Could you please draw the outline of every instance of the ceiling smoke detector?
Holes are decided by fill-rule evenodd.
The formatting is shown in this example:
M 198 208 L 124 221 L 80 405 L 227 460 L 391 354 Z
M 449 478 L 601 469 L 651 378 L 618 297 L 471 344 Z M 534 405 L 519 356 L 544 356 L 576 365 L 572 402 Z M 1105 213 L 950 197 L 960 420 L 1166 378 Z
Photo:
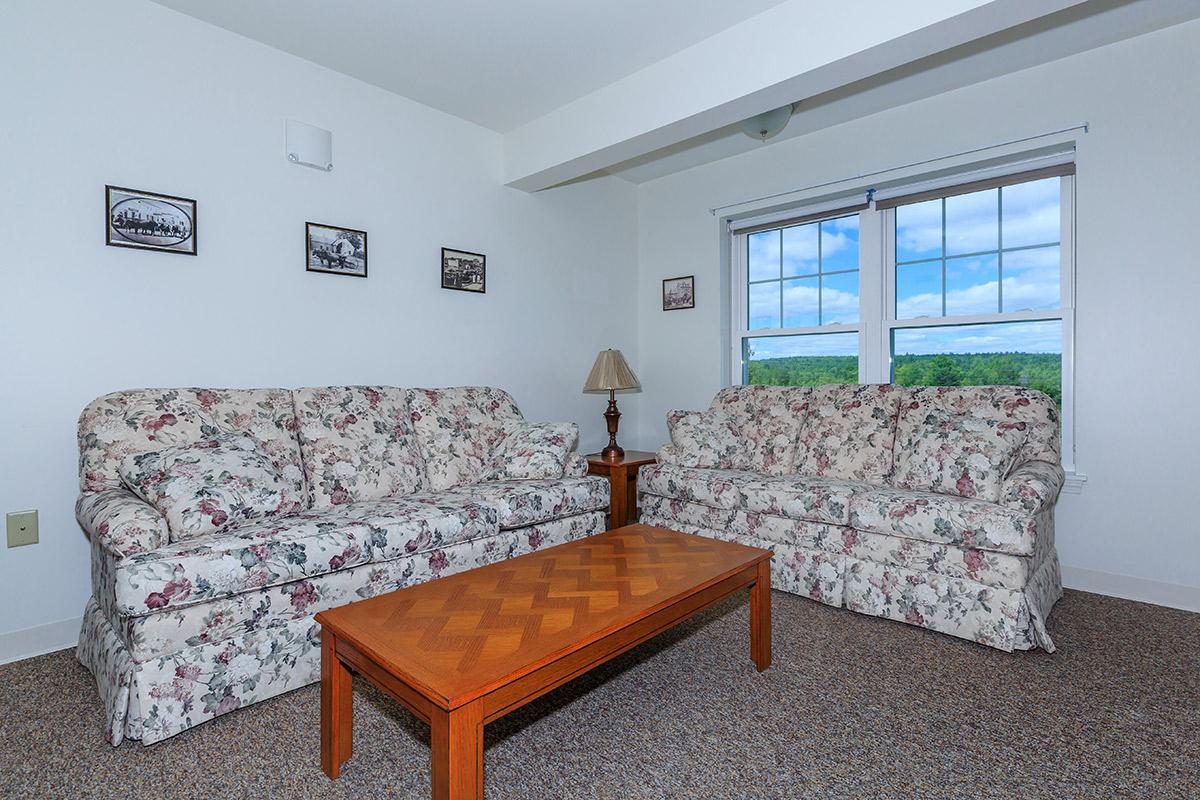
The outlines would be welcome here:
M 793 112 L 793 105 L 789 104 L 751 117 L 738 123 L 739 127 L 747 136 L 764 141 L 780 133 L 786 126 Z

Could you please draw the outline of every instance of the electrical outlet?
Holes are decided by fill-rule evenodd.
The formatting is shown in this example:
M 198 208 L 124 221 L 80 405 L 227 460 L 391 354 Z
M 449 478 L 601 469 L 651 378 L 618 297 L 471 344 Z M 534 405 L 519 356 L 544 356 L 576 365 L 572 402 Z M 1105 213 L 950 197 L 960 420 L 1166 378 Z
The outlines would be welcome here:
M 6 515 L 7 529 L 7 545 L 10 548 L 38 543 L 38 514 L 36 510 L 20 512 L 11 512 Z

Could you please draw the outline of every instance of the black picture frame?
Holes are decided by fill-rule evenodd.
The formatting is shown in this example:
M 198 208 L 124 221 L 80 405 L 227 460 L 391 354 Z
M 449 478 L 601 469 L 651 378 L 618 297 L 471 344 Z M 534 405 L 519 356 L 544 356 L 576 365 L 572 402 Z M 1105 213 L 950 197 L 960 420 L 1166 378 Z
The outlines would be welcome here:
M 368 235 L 366 231 L 321 223 L 306 221 L 305 226 L 305 265 L 308 272 L 366 278 L 368 274 Z M 355 237 L 361 237 L 361 258 L 359 254 L 359 248 L 354 242 Z M 346 243 L 352 249 L 347 253 L 341 243 Z M 317 236 L 314 243 L 314 232 Z
M 441 288 L 476 293 L 486 293 L 486 256 L 480 253 L 476 253 L 455 248 L 441 247 Z M 452 260 L 457 262 L 452 264 Z
M 695 308 L 695 298 L 694 275 L 662 279 L 662 302 L 664 311 L 691 309 Z M 678 284 L 678 286 L 669 288 L 668 284 Z
M 107 246 L 197 256 L 197 200 L 113 185 L 105 185 L 105 225 Z

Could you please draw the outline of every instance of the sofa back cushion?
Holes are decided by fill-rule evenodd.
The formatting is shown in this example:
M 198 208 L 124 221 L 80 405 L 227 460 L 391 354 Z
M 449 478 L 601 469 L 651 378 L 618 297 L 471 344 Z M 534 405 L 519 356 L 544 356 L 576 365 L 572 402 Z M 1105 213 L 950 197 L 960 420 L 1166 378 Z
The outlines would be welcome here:
M 732 470 L 745 469 L 748 457 L 746 446 L 734 417 L 720 409 L 711 409 L 704 412 L 673 410 L 668 412 L 667 417 L 670 445 L 659 450 L 659 461 L 687 467 Z
M 920 453 L 939 449 L 947 453 L 969 446 L 951 441 L 964 437 L 975 439 L 981 437 L 991 445 L 975 458 L 984 458 L 994 465 L 988 472 L 988 486 L 993 472 L 1003 469 L 1000 480 L 1019 465 L 1032 461 L 1060 462 L 1060 430 L 1059 413 L 1054 401 L 1042 392 L 1015 386 L 981 386 L 977 387 L 917 387 L 907 390 L 901 403 L 895 446 L 896 476 L 908 482 L 921 482 L 914 471 Z M 989 421 L 991 425 L 968 425 L 966 418 Z M 1017 442 L 1010 460 L 1002 452 Z
M 128 488 L 159 511 L 167 521 L 170 541 L 177 542 L 233 529 L 249 521 L 298 513 L 302 508 L 302 495 L 280 473 L 252 437 L 244 433 L 225 433 L 195 442 L 129 455 L 121 463 L 120 470 L 123 481 Z
M 426 468 L 429 488 L 438 491 L 481 482 L 491 467 L 492 456 L 507 434 L 504 423 L 522 421 L 523 417 L 511 396 L 501 389 L 490 387 L 455 387 L 439 389 L 409 389 L 408 393 L 412 423 Z
M 220 389 L 178 388 L 174 389 L 134 389 L 107 394 L 91 402 L 81 414 L 78 427 L 81 487 L 85 491 L 99 491 L 121 487 L 120 464 L 128 455 L 198 442 L 221 433 L 243 432 L 252 437 L 282 475 L 299 494 L 303 492 L 303 475 L 291 391 L 286 389 Z
M 303 388 L 294 391 L 294 398 L 303 467 L 308 489 L 308 506 L 318 508 L 358 501 L 377 500 L 421 491 L 427 484 L 424 466 L 414 433 L 406 390 L 392 387 L 343 386 Z
M 746 461 L 745 468 L 771 475 L 782 475 L 791 473 L 795 454 L 797 435 L 807 409 L 810 387 L 786 387 L 762 385 L 738 385 L 722 389 L 714 398 L 710 409 L 721 411 L 730 416 L 742 439 Z
M 800 428 L 793 472 L 804 475 L 840 478 L 882 485 L 891 471 L 898 413 L 903 390 L 891 384 L 876 385 L 825 385 L 813 387 L 808 397 L 806 411 Z
M 1001 485 L 1025 439 L 1027 429 L 1022 426 L 969 413 L 954 413 L 936 409 L 925 412 L 920 432 L 897 457 L 894 485 L 900 488 L 944 494 L 995 502 L 999 500 Z

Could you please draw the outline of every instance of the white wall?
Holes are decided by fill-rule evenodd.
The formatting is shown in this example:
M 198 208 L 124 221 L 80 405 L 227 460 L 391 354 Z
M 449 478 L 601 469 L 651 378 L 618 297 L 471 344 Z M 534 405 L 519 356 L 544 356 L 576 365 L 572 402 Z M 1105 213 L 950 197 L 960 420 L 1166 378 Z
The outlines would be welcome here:
M 476 383 L 507 387 L 530 419 L 578 420 L 587 449 L 602 444 L 604 398 L 579 392 L 598 349 L 623 348 L 636 370 L 634 187 L 615 178 L 529 195 L 500 185 L 501 141 L 495 133 L 141 0 L 108 0 L 103 3 L 24 0 L 5 3 L 0 66 L 0 144 L 5 173 L 0 188 L 0 454 L 0 511 L 40 509 L 40 545 L 0 551 L 0 662 L 6 641 L 20 653 L 61 644 L 73 622 L 5 640 L 4 634 L 78 617 L 90 592 L 87 542 L 72 516 L 77 489 L 75 426 L 80 409 L 95 396 L 121 388 L 151 386 L 291 386 L 352 383 L 431 386 Z M 106 182 L 198 199 L 198 258 L 105 247 L 102 199 Z M 362 229 L 369 233 L 369 279 L 305 273 L 303 238 L 306 219 Z M 329 175 L 290 164 L 284 158 L 284 121 L 289 116 L 333 130 L 335 170 Z M 439 289 L 439 257 L 443 244 L 488 254 L 486 296 Z M 632 431 L 636 403 L 622 403 Z
M 639 407 L 639 445 L 651 449 L 666 439 L 664 412 L 672 408 L 704 408 L 728 378 L 722 367 L 724 305 L 719 220 L 708 213 L 710 207 L 1088 122 L 1092 131 L 1077 139 L 1077 466 L 1089 479 L 1081 494 L 1063 496 L 1058 507 L 1058 546 L 1069 584 L 1200 609 L 1200 525 L 1189 480 L 1194 474 L 1200 431 L 1195 404 L 1200 388 L 1195 351 L 1200 337 L 1200 279 L 1196 243 L 1200 159 L 1195 151 L 1200 120 L 1200 22 L 1191 22 L 931 98 L 641 185 L 639 189 L 639 363 L 645 388 Z M 658 297 L 661 278 L 696 273 L 697 309 L 662 313 Z

